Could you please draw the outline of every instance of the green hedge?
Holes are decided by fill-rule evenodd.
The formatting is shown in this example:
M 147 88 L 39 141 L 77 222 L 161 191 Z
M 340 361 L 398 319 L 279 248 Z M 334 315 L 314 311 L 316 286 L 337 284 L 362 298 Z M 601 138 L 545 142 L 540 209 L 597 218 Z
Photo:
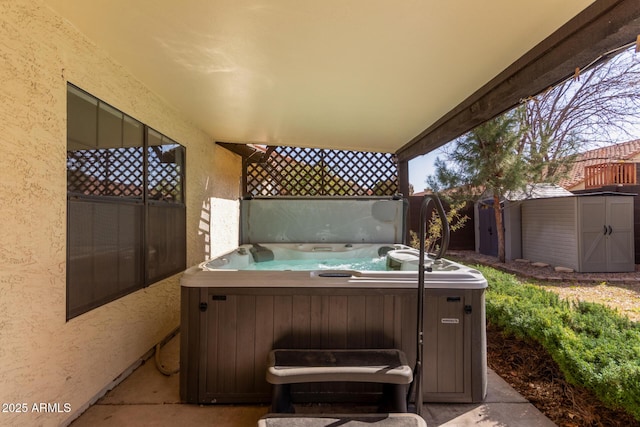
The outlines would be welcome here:
M 640 421 L 640 324 L 633 322 L 609 308 L 600 304 L 583 302 L 568 302 L 560 299 L 558 295 L 534 285 L 521 283 L 515 276 L 487 267 L 478 266 L 490 284 L 486 295 L 487 320 L 522 339 L 532 339 L 542 344 L 559 366 L 568 381 L 591 390 L 606 405 L 612 408 L 622 408 Z

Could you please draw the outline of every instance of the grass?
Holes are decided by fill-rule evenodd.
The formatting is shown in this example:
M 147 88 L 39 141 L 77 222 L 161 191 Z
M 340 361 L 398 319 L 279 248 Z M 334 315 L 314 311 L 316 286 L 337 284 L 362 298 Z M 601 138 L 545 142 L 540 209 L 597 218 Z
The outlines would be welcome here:
M 534 285 L 523 283 L 514 276 L 488 267 L 478 266 L 489 282 L 486 300 L 488 320 L 521 339 L 534 340 L 540 343 L 557 363 L 568 381 L 591 390 L 606 405 L 615 409 L 621 408 L 640 421 L 640 324 L 633 322 L 604 305 L 588 302 L 570 302 L 559 298 L 557 294 Z

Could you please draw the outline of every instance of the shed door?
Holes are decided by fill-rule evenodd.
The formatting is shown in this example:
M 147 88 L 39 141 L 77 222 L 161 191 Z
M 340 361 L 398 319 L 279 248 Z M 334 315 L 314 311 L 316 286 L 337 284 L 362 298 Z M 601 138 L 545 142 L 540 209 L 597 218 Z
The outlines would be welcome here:
M 581 272 L 620 272 L 633 271 L 635 267 L 633 200 L 629 197 L 587 197 L 581 198 L 580 205 L 581 242 L 582 264 Z
M 618 272 L 633 271 L 635 267 L 634 233 L 633 226 L 634 221 L 633 214 L 633 205 L 631 197 L 606 197 L 607 223 L 607 227 L 611 227 L 608 231 L 607 238 L 608 242 L 607 260 L 609 272 Z
M 496 229 L 495 218 L 492 201 L 489 201 L 485 207 L 481 206 L 478 210 L 479 222 L 479 252 L 482 254 L 492 256 L 498 256 L 498 238 Z
M 607 260 L 605 234 L 606 212 L 604 202 L 604 197 L 582 197 L 580 200 L 580 229 L 581 237 L 580 242 L 582 271 L 587 272 L 600 272 L 607 271 Z

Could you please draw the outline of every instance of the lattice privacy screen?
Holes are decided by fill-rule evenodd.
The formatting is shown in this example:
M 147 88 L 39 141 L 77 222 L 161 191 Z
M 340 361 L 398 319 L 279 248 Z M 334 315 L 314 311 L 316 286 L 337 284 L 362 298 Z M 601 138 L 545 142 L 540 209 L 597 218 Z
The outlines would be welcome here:
M 245 162 L 245 184 L 244 193 L 256 196 L 276 196 L 280 195 L 307 196 L 337 195 L 342 196 L 393 195 L 398 192 L 398 182 L 397 165 L 393 154 L 387 153 L 364 152 L 290 147 L 276 147 L 258 162 Z

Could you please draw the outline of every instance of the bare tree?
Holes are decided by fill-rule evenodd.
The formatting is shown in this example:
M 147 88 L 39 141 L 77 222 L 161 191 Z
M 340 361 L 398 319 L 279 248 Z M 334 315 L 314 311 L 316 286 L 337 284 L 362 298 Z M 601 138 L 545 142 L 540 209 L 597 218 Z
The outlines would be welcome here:
M 633 137 L 629 132 L 630 127 L 637 126 L 640 122 L 640 56 L 631 48 L 626 48 L 620 54 L 602 57 L 587 70 L 580 73 L 578 69 L 574 77 L 525 101 L 525 110 L 520 122 L 525 131 L 517 151 L 531 164 L 534 175 L 531 180 L 552 182 L 560 178 L 576 153 L 621 139 L 620 136 Z

